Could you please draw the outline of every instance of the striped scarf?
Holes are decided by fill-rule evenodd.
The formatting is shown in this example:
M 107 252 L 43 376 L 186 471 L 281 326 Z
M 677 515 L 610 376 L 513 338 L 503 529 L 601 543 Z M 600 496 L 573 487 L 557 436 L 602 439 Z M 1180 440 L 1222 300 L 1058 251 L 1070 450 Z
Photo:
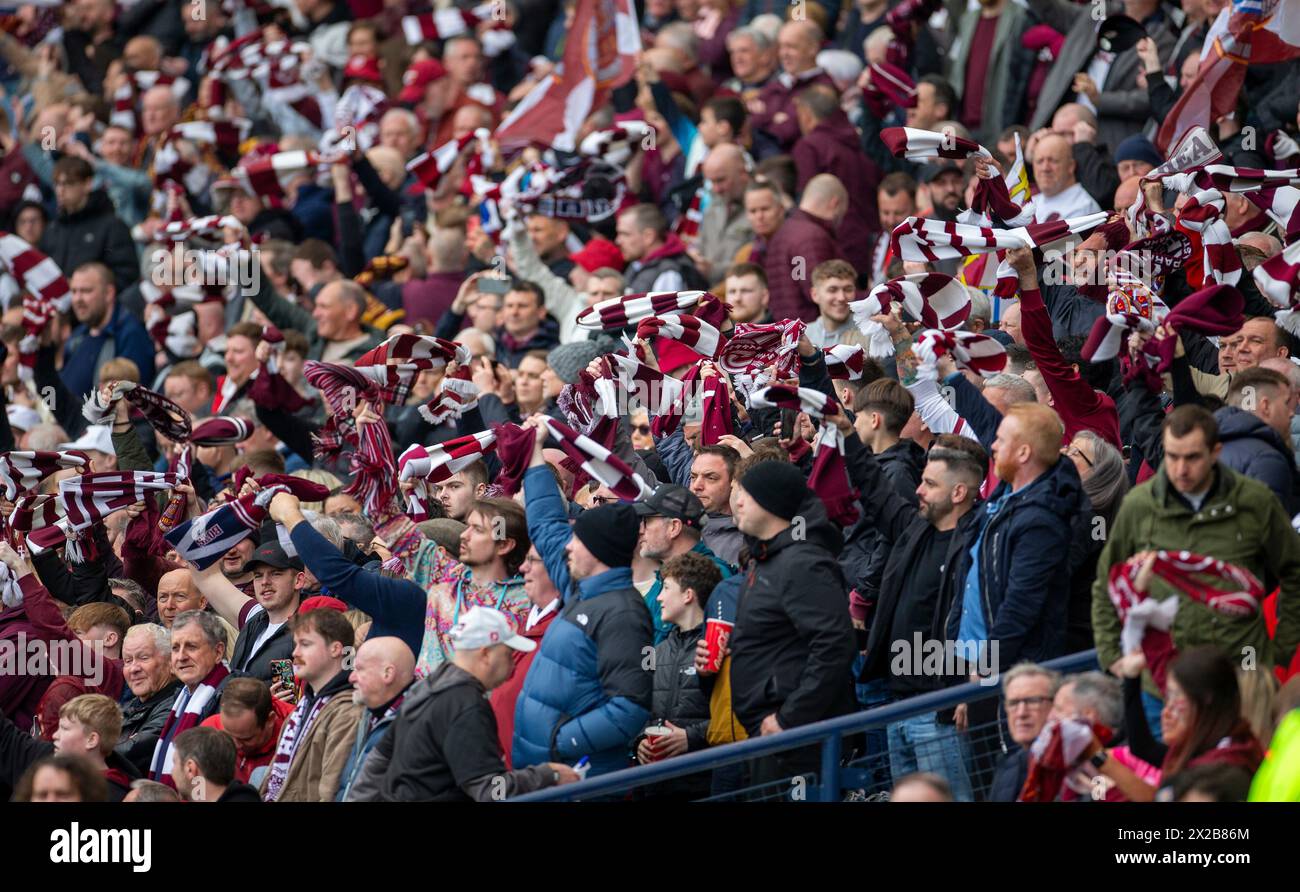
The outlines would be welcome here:
M 733 433 L 729 394 L 724 380 L 717 376 L 703 377 L 703 363 L 697 363 L 690 368 L 680 381 L 681 387 L 677 396 L 659 413 L 651 415 L 651 431 L 658 437 L 671 435 L 678 428 L 687 409 L 687 403 L 698 394 L 700 401 L 700 431 L 701 445 L 715 445 L 723 437 Z
M 908 217 L 892 231 L 893 252 L 905 261 L 933 262 L 957 259 L 983 253 L 991 253 L 1017 247 L 1041 248 L 1071 235 L 1096 228 L 1106 222 L 1108 214 L 1098 213 L 1081 217 L 1005 229 L 913 217 Z
M 546 416 L 544 420 L 551 437 L 556 440 L 567 458 L 564 464 L 576 473 L 579 469 L 589 477 L 598 481 L 616 494 L 620 499 L 633 500 L 646 497 L 650 494 L 650 489 L 642 478 L 609 449 L 592 439 L 575 431 L 569 426 Z
M 743 323 L 735 325 L 727 342 L 719 354 L 718 363 L 723 370 L 732 375 L 762 373 L 770 366 L 776 365 L 776 376 L 781 379 L 795 377 L 799 366 L 798 344 L 807 326 L 799 318 L 770 323 Z
M 219 662 L 199 683 L 193 691 L 183 690 L 178 693 L 156 743 L 148 778 L 175 787 L 172 771 L 175 739 L 180 733 L 199 726 L 206 714 L 215 711 L 210 708 L 218 697 L 220 687 L 229 674 L 227 667 Z
M 462 153 L 476 140 L 482 144 L 488 137 L 487 131 L 482 128 L 452 140 L 433 150 L 418 156 L 407 163 L 406 170 L 415 176 L 419 184 L 413 191 L 435 191 L 444 175 L 448 173 Z
M 255 156 L 246 156 L 232 173 L 242 184 L 273 208 L 283 207 L 286 197 L 286 188 L 291 181 L 331 159 L 313 151 L 298 150 L 277 152 Z
M 1176 223 L 1182 230 L 1199 238 L 1203 252 L 1202 267 L 1205 281 L 1210 280 L 1216 283 L 1235 285 L 1241 279 L 1242 263 L 1233 244 L 1231 230 L 1226 221 L 1226 205 L 1223 193 L 1215 188 L 1202 189 L 1188 188 L 1189 200 L 1178 213 Z M 1188 175 L 1179 175 L 1166 181 L 1176 187 L 1187 182 Z M 1202 282 L 1192 282 L 1196 287 Z
M 855 381 L 860 379 L 864 371 L 866 352 L 861 345 L 838 344 L 824 350 L 823 353 L 829 376 L 835 380 L 846 380 Z
M 1141 648 L 1147 659 L 1147 666 L 1159 689 L 1164 690 L 1168 663 L 1176 655 L 1170 634 L 1179 605 L 1177 595 L 1172 595 L 1159 601 L 1137 588 L 1137 580 L 1143 563 L 1138 558 L 1131 558 L 1110 568 L 1108 594 L 1122 624 L 1120 643 L 1125 655 Z M 1263 584 L 1247 570 L 1214 558 L 1185 551 L 1177 552 L 1158 550 L 1152 568 L 1153 575 L 1163 580 L 1176 591 L 1220 614 L 1234 618 L 1248 618 L 1259 615 Z
M 491 431 L 482 431 L 475 434 L 454 438 L 432 446 L 412 445 L 398 457 L 399 481 L 415 481 L 408 503 L 408 513 L 417 521 L 429 518 L 430 484 L 442 483 L 496 449 L 496 434 Z
M 84 474 L 60 481 L 58 498 L 64 508 L 65 517 L 57 523 L 68 538 L 65 553 L 70 562 L 79 563 L 94 556 L 90 549 L 91 540 L 82 533 L 92 525 L 100 522 L 110 514 L 144 500 L 149 492 L 171 490 L 181 481 L 175 474 L 143 471 L 113 471 Z
M 983 334 L 965 331 L 949 331 L 927 330 L 918 335 L 915 341 L 915 352 L 922 363 L 934 363 L 940 355 L 949 355 L 960 369 L 975 371 L 983 377 L 990 377 L 1003 371 L 1007 361 L 1006 351 L 1002 344 L 993 338 Z
M 703 214 L 702 207 L 705 190 L 703 186 L 695 190 L 686 209 L 677 219 L 674 224 L 673 230 L 685 245 L 690 246 L 694 244 L 698 236 Z
M 504 27 L 505 23 L 494 16 L 494 3 L 484 3 L 469 9 L 448 8 L 421 14 L 403 16 L 401 20 L 402 32 L 409 46 L 417 46 L 427 41 L 443 41 L 457 35 L 476 32 L 480 23 L 495 22 L 494 27 Z
M 1083 358 L 1090 362 L 1103 362 L 1119 355 L 1129 334 L 1136 331 L 1153 331 L 1169 310 L 1153 290 L 1141 279 L 1131 277 L 1117 284 L 1108 292 L 1105 315 L 1097 319 L 1081 351 Z
M 91 393 L 83 406 L 83 417 L 94 426 L 113 422 L 117 401 L 124 399 L 132 406 L 140 411 L 153 429 L 169 440 L 182 443 L 190 439 L 192 432 L 192 419 L 189 412 L 163 395 L 130 381 L 116 381 L 106 404 L 98 390 Z
M 24 336 L 19 342 L 20 363 L 17 374 L 25 381 L 34 381 L 34 369 L 40 336 L 56 313 L 67 313 L 71 306 L 71 296 L 68 283 L 58 266 L 53 260 L 18 236 L 0 230 L 0 304 L 6 307 L 12 306 L 13 299 L 21 294 Z
M 880 140 L 895 157 L 915 162 L 921 162 L 941 159 L 964 160 L 975 157 L 993 158 L 991 153 L 976 142 L 959 137 L 951 133 L 942 133 L 906 127 L 884 128 L 880 133 Z
M 301 700 L 290 715 L 285 718 L 275 752 L 272 759 L 267 777 L 263 802 L 276 802 L 283 789 L 298 746 L 307 735 L 321 712 L 336 696 L 347 695 L 347 691 L 330 695 Z
M 1287 247 L 1283 252 L 1266 260 L 1253 271 L 1253 278 L 1259 290 L 1278 310 L 1275 314 L 1277 323 L 1293 334 L 1300 334 L 1300 315 L 1295 311 L 1300 304 L 1300 241 Z
M 45 479 L 60 470 L 70 468 L 89 469 L 89 458 L 85 453 L 78 451 L 53 452 L 49 451 L 12 451 L 0 454 L 0 485 L 5 499 L 12 502 L 22 495 L 33 493 Z
M 648 140 L 653 130 L 646 122 L 629 120 L 617 124 L 612 128 L 596 131 L 584 138 L 579 146 L 579 154 L 601 159 L 611 164 L 621 167 L 626 165 L 632 158 L 638 148 L 646 148 Z
M 626 295 L 602 301 L 583 310 L 576 318 L 576 325 L 589 330 L 620 331 L 645 319 L 681 311 L 689 311 L 697 306 L 706 294 L 702 291 L 682 291 L 678 292 L 652 292 Z
M 925 273 L 903 276 L 877 286 L 864 299 L 851 302 L 849 306 L 859 330 L 868 338 L 869 356 L 880 359 L 894 355 L 893 343 L 889 334 L 881 324 L 872 320 L 873 316 L 890 314 L 895 303 L 901 304 L 906 313 L 929 328 L 949 330 L 959 328 L 970 315 L 970 297 L 965 287 L 952 276 L 936 273 Z
M 722 339 L 721 333 L 712 325 L 694 316 L 681 314 L 669 314 L 661 316 L 654 316 L 643 319 L 637 324 L 636 337 L 645 339 L 658 338 L 679 343 L 703 357 L 710 359 L 716 358 Z
M 845 444 L 844 435 L 834 423 L 834 416 L 842 414 L 842 409 L 835 400 L 818 390 L 775 384 L 750 394 L 750 406 L 756 408 L 770 408 L 791 409 L 805 413 L 820 424 L 813 448 L 813 462 L 807 484 L 821 499 L 832 521 L 847 527 L 856 522 L 860 514 L 857 502 L 859 497 L 849 478 L 844 456 Z M 783 436 L 790 437 L 794 432 L 781 431 Z
M 876 118 L 883 119 L 895 108 L 905 109 L 915 107 L 917 88 L 910 76 L 902 69 L 888 62 L 870 63 L 871 76 L 868 86 L 862 93 L 862 98 Z

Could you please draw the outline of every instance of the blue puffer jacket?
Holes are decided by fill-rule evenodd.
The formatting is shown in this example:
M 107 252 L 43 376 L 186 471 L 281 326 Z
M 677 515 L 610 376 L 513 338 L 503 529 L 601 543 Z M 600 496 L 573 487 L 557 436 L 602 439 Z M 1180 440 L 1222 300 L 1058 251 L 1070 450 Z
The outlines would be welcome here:
M 988 500 L 992 503 L 1007 495 L 1007 500 L 990 519 L 988 501 L 975 509 L 982 532 L 978 545 L 980 594 L 989 641 L 998 641 L 998 673 L 1023 660 L 1039 662 L 1065 654 L 1070 547 L 1075 533 L 1077 515 L 1090 508 L 1074 463 L 1065 456 L 1027 487 L 1008 495 L 1009 486 L 1003 481 Z M 945 627 L 949 640 L 959 641 L 963 601 L 960 593 L 954 600 Z M 964 555 L 956 577 L 964 581 L 970 567 L 970 554 Z
M 649 614 L 638 591 L 632 585 L 631 568 L 615 568 L 580 581 L 577 592 L 547 630 L 527 675 L 516 706 L 512 765 L 517 769 L 549 761 L 575 763 L 584 756 L 590 756 L 590 777 L 629 766 L 630 743 L 647 724 L 652 695 L 652 674 L 642 666 L 652 650 L 653 631 Z
M 512 759 L 514 769 L 551 761 L 575 763 L 585 755 L 591 759 L 589 776 L 628 767 L 631 742 L 647 724 L 652 694 L 652 674 L 641 665 L 652 650 L 653 627 L 644 602 L 632 583 L 630 568 L 617 568 L 584 580 L 575 587 L 568 572 L 564 551 L 572 535 L 564 500 L 549 469 L 541 466 L 528 469 L 523 478 L 529 535 L 566 604 L 544 634 L 516 703 Z

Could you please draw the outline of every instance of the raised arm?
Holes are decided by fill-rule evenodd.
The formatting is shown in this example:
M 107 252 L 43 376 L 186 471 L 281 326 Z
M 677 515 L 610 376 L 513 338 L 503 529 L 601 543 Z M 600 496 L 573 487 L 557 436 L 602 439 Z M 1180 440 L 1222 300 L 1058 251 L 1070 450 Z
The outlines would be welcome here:
M 529 538 L 537 549 L 545 567 L 561 596 L 567 595 L 571 587 L 571 579 L 564 550 L 572 536 L 565 501 L 553 474 L 546 465 L 542 452 L 547 430 L 536 418 L 530 418 L 523 425 L 534 430 L 536 437 L 532 457 L 523 481 Z

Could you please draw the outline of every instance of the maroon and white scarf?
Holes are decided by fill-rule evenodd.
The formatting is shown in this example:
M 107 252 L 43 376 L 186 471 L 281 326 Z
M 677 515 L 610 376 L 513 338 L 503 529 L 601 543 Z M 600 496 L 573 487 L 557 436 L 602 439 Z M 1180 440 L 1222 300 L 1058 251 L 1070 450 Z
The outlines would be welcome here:
M 621 499 L 632 500 L 643 498 L 649 495 L 651 491 L 641 476 L 635 472 L 609 449 L 592 439 L 577 432 L 567 425 L 545 416 L 544 421 L 551 437 L 556 440 L 567 457 L 565 465 L 572 464 L 575 471 L 579 470 L 607 487 Z
M 89 458 L 85 453 L 78 451 L 12 451 L 0 454 L 0 484 L 5 499 L 12 502 L 22 495 L 33 493 L 45 479 L 60 470 L 71 468 L 89 469 Z
M 481 142 L 487 138 L 487 131 L 482 128 L 452 140 L 433 150 L 418 156 L 407 163 L 406 170 L 415 175 L 419 183 L 418 191 L 435 191 L 442 177 L 450 171 L 456 161 L 469 145 L 477 139 Z
M 637 324 L 636 337 L 645 339 L 658 338 L 679 343 L 706 358 L 712 359 L 716 357 L 721 345 L 722 337 L 720 332 L 712 325 L 694 316 L 681 314 L 668 314 L 661 316 L 654 316 L 642 320 Z
M 80 563 L 93 556 L 84 549 L 91 543 L 81 534 L 86 528 L 102 521 L 110 514 L 144 500 L 150 492 L 171 490 L 181 481 L 176 474 L 145 471 L 112 471 L 83 474 L 60 481 L 58 499 L 64 509 L 64 518 L 56 522 L 67 537 L 66 555 L 71 562 Z
M 19 342 L 20 365 L 18 371 L 20 377 L 26 381 L 34 381 L 34 369 L 40 336 L 56 313 L 67 313 L 71 306 L 71 296 L 68 283 L 58 266 L 53 260 L 18 236 L 0 230 L 0 304 L 8 308 L 15 297 L 22 295 L 24 337 Z
M 888 62 L 870 63 L 871 75 L 869 84 L 862 94 L 862 98 L 877 118 L 884 118 L 890 113 L 893 107 L 903 109 L 915 107 L 917 88 L 910 76 L 902 69 Z
M 626 295 L 602 301 L 583 310 L 576 318 L 576 325 L 591 330 L 618 331 L 651 317 L 692 310 L 699 304 L 706 292 L 700 291 L 682 291 L 678 292 L 654 292 Z
M 1290 245 L 1281 253 L 1267 259 L 1253 271 L 1254 280 L 1259 290 L 1278 310 L 1275 315 L 1278 324 L 1294 334 L 1300 335 L 1300 315 L 1295 310 L 1300 304 L 1300 241 Z
M 298 703 L 292 713 L 285 718 L 282 729 L 266 780 L 266 791 L 262 801 L 269 802 L 277 801 L 282 792 L 298 746 L 308 733 L 323 709 L 337 696 L 349 696 L 347 691 L 325 696 L 318 696 L 309 701 L 305 698 Z
M 1100 212 L 1080 217 L 1006 229 L 999 229 L 925 218 L 909 217 L 894 229 L 892 235 L 894 253 L 905 261 L 933 262 L 956 259 L 1018 247 L 1041 248 L 1068 236 L 1096 228 L 1106 222 L 1108 214 Z
M 884 128 L 880 133 L 880 138 L 888 150 L 896 157 L 915 162 L 929 161 L 940 158 L 956 160 L 964 160 L 975 157 L 993 158 L 991 153 L 976 142 L 959 137 L 952 133 L 942 133 L 907 127 Z
M 949 355 L 959 368 L 973 371 L 984 377 L 990 377 L 1003 371 L 1007 361 L 1006 351 L 1002 344 L 992 337 L 979 333 L 964 331 L 950 331 L 928 330 L 918 335 L 915 341 L 915 352 L 923 363 L 934 363 L 940 355 Z
M 266 408 L 295 413 L 315 404 L 314 400 L 304 397 L 279 373 L 279 361 L 284 349 L 284 336 L 274 325 L 265 325 L 261 339 L 272 347 L 266 362 L 261 364 L 249 382 L 248 396 L 256 404 Z
M 653 128 L 645 122 L 628 120 L 621 122 L 610 128 L 593 132 L 583 139 L 579 146 L 579 153 L 588 157 L 597 158 L 621 168 L 629 162 L 638 148 L 646 148 Z
M 416 46 L 427 41 L 444 41 L 452 36 L 475 32 L 480 24 L 494 21 L 493 12 L 495 3 L 484 3 L 470 9 L 447 8 L 417 15 L 403 16 L 401 20 L 402 32 L 409 46 Z M 504 20 L 499 23 L 504 26 Z
M 703 215 L 702 206 L 704 191 L 704 186 L 695 190 L 686 209 L 677 219 L 674 224 L 673 230 L 685 245 L 689 246 L 693 245 L 698 237 Z
M 1217 559 L 1185 551 L 1177 552 L 1158 550 L 1152 567 L 1153 577 L 1160 577 L 1176 591 L 1220 614 L 1235 618 L 1251 618 L 1259 613 L 1264 592 L 1262 583 L 1249 571 Z M 1125 654 L 1141 649 L 1146 656 L 1148 668 L 1162 691 L 1168 663 L 1176 655 L 1170 633 L 1178 608 L 1176 595 L 1158 601 L 1136 588 L 1136 582 L 1143 562 L 1134 557 L 1125 562 L 1116 564 L 1110 569 L 1108 594 L 1122 624 L 1121 645 Z
M 1217 283 L 1235 285 L 1239 282 L 1242 270 L 1242 263 L 1233 244 L 1231 230 L 1226 221 L 1226 205 L 1223 193 L 1216 188 L 1194 189 L 1188 191 L 1189 201 L 1178 211 L 1177 220 L 1187 230 L 1198 234 L 1202 242 L 1204 274 L 1207 281 L 1212 280 Z M 1190 175 L 1178 175 L 1165 181 L 1175 185 L 1187 181 Z
M 198 726 L 204 714 L 218 696 L 220 686 L 230 673 L 224 663 L 218 662 L 196 687 L 192 693 L 185 690 L 178 692 L 155 746 L 148 778 L 176 787 L 171 774 L 173 763 L 175 738 L 181 733 Z
M 828 373 L 832 379 L 856 381 L 862 377 L 865 365 L 866 351 L 861 345 L 839 344 L 828 348 L 823 351 Z
M 1137 331 L 1152 332 L 1168 312 L 1168 308 L 1154 291 L 1141 279 L 1127 276 L 1108 291 L 1105 315 L 1097 319 L 1081 351 L 1082 357 L 1090 362 L 1101 362 L 1119 355 L 1129 334 Z
M 791 378 L 797 375 L 799 363 L 798 344 L 807 326 L 800 319 L 786 319 L 771 323 L 742 323 L 734 326 L 729 339 L 719 354 L 718 363 L 723 370 L 733 375 L 762 373 L 770 366 L 776 365 L 777 378 Z
M 132 406 L 140 411 L 153 429 L 173 442 L 183 442 L 189 439 L 192 433 L 192 419 L 189 412 L 163 395 L 130 381 L 119 381 L 114 384 L 107 403 L 102 402 L 100 390 L 92 391 L 83 406 L 83 417 L 94 426 L 112 423 L 117 402 L 124 399 Z
M 651 430 L 657 436 L 669 436 L 679 427 L 687 409 L 687 403 L 697 397 L 700 403 L 701 445 L 715 445 L 722 437 L 733 433 L 729 393 L 725 381 L 718 376 L 703 377 L 703 364 L 697 363 L 690 368 L 680 381 L 681 387 L 677 394 L 660 413 L 651 415 Z
M 858 494 L 852 487 L 844 457 L 845 443 L 844 435 L 832 420 L 843 411 L 836 401 L 818 390 L 782 385 L 772 385 L 750 394 L 750 406 L 754 408 L 772 408 L 791 409 L 805 413 L 820 424 L 813 448 L 813 463 L 807 484 L 822 500 L 832 521 L 846 527 L 854 523 L 859 519 Z M 784 437 L 792 436 L 792 432 L 782 431 Z
M 286 198 L 286 187 L 292 180 L 331 160 L 313 151 L 297 150 L 271 153 L 244 157 L 232 173 L 243 185 L 274 208 L 282 207 Z
M 923 273 L 903 276 L 877 286 L 862 300 L 853 301 L 849 305 L 858 328 L 868 339 L 869 354 L 874 358 L 885 358 L 894 355 L 893 343 L 886 329 L 870 317 L 889 314 L 897 302 L 914 319 L 921 322 L 928 328 L 949 330 L 959 328 L 970 315 L 970 296 L 965 286 L 952 276 L 938 273 Z
M 1209 179 L 1220 190 L 1244 195 L 1250 202 L 1263 211 L 1285 231 L 1289 240 L 1300 234 L 1300 187 L 1300 169 L 1268 170 L 1220 165 L 1209 165 L 1197 175 L 1199 180 Z
M 398 459 L 399 481 L 416 481 L 408 500 L 408 514 L 415 520 L 427 519 L 430 512 L 430 498 L 429 485 L 444 482 L 496 449 L 496 434 L 491 431 L 482 431 L 471 435 L 456 438 L 430 446 L 414 445 L 405 450 Z

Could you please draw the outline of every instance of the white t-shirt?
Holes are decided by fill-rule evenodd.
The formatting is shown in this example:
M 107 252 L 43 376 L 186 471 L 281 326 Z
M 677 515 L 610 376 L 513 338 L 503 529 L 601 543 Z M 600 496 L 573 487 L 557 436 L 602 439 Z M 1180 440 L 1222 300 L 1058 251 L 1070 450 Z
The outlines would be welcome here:
M 1050 197 L 1042 194 L 1034 194 L 1033 199 L 1035 210 L 1035 221 L 1040 224 L 1060 219 L 1068 219 L 1099 212 L 1101 208 L 1081 184 L 1077 183 Z

